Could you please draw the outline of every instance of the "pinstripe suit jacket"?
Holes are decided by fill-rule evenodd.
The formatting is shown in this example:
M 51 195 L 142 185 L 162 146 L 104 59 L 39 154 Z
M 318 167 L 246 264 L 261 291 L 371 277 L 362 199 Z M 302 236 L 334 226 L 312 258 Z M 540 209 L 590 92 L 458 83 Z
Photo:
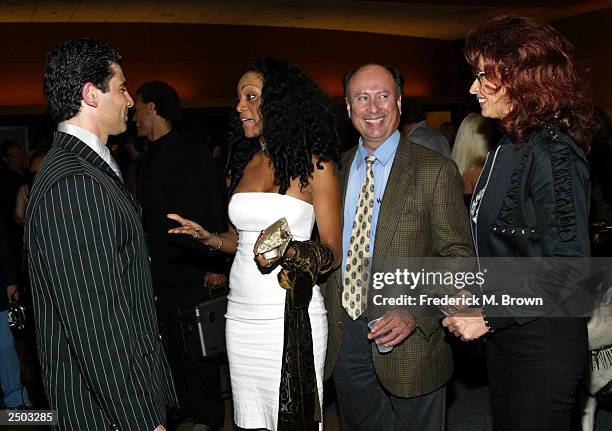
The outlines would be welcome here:
M 158 335 L 148 256 L 141 225 L 140 208 L 108 165 L 87 145 L 72 135 L 56 131 L 53 147 L 46 158 L 32 191 L 27 216 L 26 239 L 37 329 L 37 342 L 46 394 L 51 407 L 58 410 L 58 429 L 80 431 L 115 430 L 152 431 L 159 423 L 165 423 L 165 406 L 174 403 L 176 398 L 171 377 Z
M 402 135 L 389 176 L 380 209 L 374 247 L 375 258 L 389 259 L 396 265 L 399 258 L 441 256 L 473 256 L 473 250 L 467 212 L 463 199 L 463 182 L 454 163 L 436 152 L 410 142 Z M 372 358 L 378 379 L 385 389 L 396 396 L 413 397 L 429 393 L 445 384 L 452 372 L 452 357 L 440 324 L 441 316 L 437 309 L 430 307 L 421 307 L 415 317 L 418 327 L 404 342 L 394 348 L 389 354 L 380 355 L 372 343 Z M 329 277 L 324 289 L 329 328 L 325 378 L 329 378 L 333 371 L 342 339 L 344 311 L 341 299 L 342 287 L 341 268 Z M 343 170 L 340 175 L 343 206 L 350 168 L 356 153 L 354 148 L 343 155 Z M 379 317 L 380 308 L 373 310 L 370 306 L 367 311 L 369 320 Z

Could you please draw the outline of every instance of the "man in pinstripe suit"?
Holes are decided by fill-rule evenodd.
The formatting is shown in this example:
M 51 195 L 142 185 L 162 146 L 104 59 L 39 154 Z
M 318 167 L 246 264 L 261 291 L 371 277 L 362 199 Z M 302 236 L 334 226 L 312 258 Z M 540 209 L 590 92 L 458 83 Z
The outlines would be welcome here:
M 44 86 L 50 115 L 59 123 L 52 148 L 39 172 L 31 194 L 27 217 L 26 236 L 37 329 L 37 340 L 45 389 L 50 406 L 58 411 L 58 428 L 62 430 L 89 431 L 108 430 L 159 431 L 164 429 L 166 406 L 174 403 L 175 397 L 172 380 L 158 335 L 148 257 L 140 219 L 140 208 L 123 185 L 119 169 L 105 146 L 108 136 L 125 132 L 129 106 L 133 105 L 121 67 L 121 56 L 112 46 L 89 39 L 77 39 L 61 43 L 48 55 Z
M 361 136 L 358 146 L 344 154 L 341 175 L 344 215 L 343 249 L 345 254 L 342 267 L 331 276 L 324 289 L 329 329 L 325 377 L 334 376 L 342 428 L 352 431 L 443 431 L 445 426 L 445 384 L 453 371 L 451 353 L 440 324 L 441 316 L 434 307 L 394 308 L 373 307 L 361 297 L 372 297 L 372 292 L 361 291 L 363 277 L 355 277 L 354 266 L 363 267 L 359 260 L 363 255 L 395 263 L 420 257 L 449 256 L 469 256 L 473 255 L 466 208 L 463 202 L 463 183 L 453 162 L 438 153 L 410 142 L 398 132 L 403 78 L 397 69 L 368 63 L 345 77 L 345 96 L 349 117 Z M 381 354 L 372 341 L 374 337 L 377 343 L 393 346 L 392 352 Z M 369 333 L 367 324 L 376 318 L 381 318 Z M 352 300 L 350 293 L 362 292 Z

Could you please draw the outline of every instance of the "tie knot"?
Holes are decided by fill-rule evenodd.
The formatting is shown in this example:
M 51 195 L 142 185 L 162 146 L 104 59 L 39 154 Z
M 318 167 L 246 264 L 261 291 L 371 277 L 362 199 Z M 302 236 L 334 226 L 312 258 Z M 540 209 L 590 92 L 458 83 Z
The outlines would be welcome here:
M 376 161 L 376 156 L 372 155 L 369 155 L 365 158 L 366 164 L 371 165 Z

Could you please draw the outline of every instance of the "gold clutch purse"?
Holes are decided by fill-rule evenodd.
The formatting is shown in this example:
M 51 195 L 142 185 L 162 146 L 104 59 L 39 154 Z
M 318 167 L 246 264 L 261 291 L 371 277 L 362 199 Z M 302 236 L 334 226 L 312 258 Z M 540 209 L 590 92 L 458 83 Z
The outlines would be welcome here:
M 271 225 L 267 227 L 257 241 L 254 247 L 256 254 L 262 254 L 266 259 L 270 260 L 280 256 L 283 256 L 289 244 L 293 238 L 288 225 L 286 218 L 282 217 Z

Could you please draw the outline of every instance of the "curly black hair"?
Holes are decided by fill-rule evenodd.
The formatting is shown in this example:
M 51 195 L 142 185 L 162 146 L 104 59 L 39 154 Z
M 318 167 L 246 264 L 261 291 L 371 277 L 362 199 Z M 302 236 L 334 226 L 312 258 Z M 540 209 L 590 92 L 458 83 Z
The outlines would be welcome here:
M 273 58 L 266 58 L 248 68 L 249 72 L 260 73 L 263 79 L 261 114 L 263 121 L 263 133 L 268 151 L 273 163 L 275 184 L 279 186 L 279 194 L 285 194 L 292 180 L 299 178 L 301 188 L 306 187 L 314 169 L 312 161 L 314 155 L 317 159 L 317 169 L 323 169 L 321 162 L 333 161 L 338 167 L 340 163 L 340 144 L 336 124 L 336 119 L 329 101 L 318 86 L 302 71 L 284 60 Z M 245 167 L 260 147 L 258 139 L 247 139 L 242 129 L 238 114 L 235 109 L 229 124 L 229 140 L 230 150 L 226 174 L 230 179 L 229 192 L 231 194 L 241 179 Z
M 122 65 L 122 57 L 116 49 L 106 43 L 87 38 L 64 41 L 57 45 L 48 55 L 44 73 L 44 93 L 48 103 L 49 113 L 53 120 L 59 123 L 75 116 L 79 111 L 82 98 L 82 88 L 87 82 L 91 82 L 94 86 L 104 92 L 108 92 L 108 84 L 113 75 L 112 64 Z

